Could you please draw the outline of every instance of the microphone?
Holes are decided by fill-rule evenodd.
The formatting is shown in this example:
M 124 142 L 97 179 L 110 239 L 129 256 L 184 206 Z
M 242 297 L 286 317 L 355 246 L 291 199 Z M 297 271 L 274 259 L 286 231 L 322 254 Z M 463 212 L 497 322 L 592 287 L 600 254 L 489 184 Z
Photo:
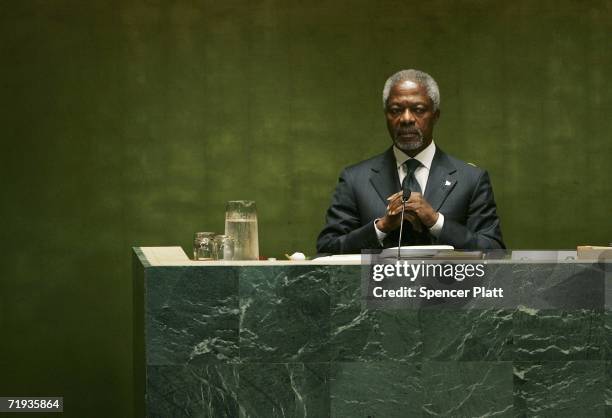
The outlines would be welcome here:
M 403 230 L 403 225 L 404 221 L 403 221 L 405 209 L 405 203 L 410 199 L 411 191 L 409 185 L 409 179 L 412 174 L 411 172 L 406 175 L 402 184 L 402 203 L 401 219 L 398 243 L 398 252 L 397 259 L 399 260 L 401 255 L 400 248 L 401 250 L 401 245 Z

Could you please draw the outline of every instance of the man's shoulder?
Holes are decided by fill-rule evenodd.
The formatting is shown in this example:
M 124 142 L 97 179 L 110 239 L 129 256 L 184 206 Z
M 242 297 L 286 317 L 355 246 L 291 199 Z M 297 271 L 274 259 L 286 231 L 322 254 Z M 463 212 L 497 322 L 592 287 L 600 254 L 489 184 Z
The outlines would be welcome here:
M 467 162 L 451 155 L 441 150 L 439 150 L 442 158 L 446 160 L 447 164 L 452 165 L 456 170 L 464 175 L 477 178 L 481 176 L 486 170 L 480 167 L 472 162 Z
M 343 171 L 351 176 L 362 174 L 368 174 L 373 170 L 377 171 L 386 165 L 395 163 L 395 158 L 391 147 L 384 151 L 384 152 L 345 167 Z M 467 162 L 451 155 L 438 148 L 436 151 L 437 156 L 433 159 L 449 168 L 455 168 L 460 175 L 476 179 L 482 176 L 486 170 L 471 162 Z
M 385 160 L 389 159 L 389 155 L 391 148 L 390 148 L 385 151 L 381 153 L 366 159 L 350 165 L 344 168 L 344 171 L 354 173 L 358 172 L 369 171 L 373 168 L 376 169 L 380 168 L 385 162 Z

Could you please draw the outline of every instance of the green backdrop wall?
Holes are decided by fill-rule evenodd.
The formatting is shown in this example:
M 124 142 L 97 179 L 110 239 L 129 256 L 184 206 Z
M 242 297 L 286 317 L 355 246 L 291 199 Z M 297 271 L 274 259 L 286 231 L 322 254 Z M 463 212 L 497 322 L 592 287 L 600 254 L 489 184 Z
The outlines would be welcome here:
M 261 254 L 274 257 L 298 250 L 311 255 L 338 173 L 344 166 L 378 153 L 390 145 L 381 108 L 381 87 L 387 76 L 400 68 L 421 68 L 436 77 L 441 88 L 442 115 L 434 137 L 446 151 L 490 170 L 507 245 L 513 248 L 571 248 L 583 243 L 606 244 L 612 240 L 610 168 L 612 120 L 611 56 L 612 10 L 610 1 L 435 1 L 426 2 L 364 1 L 78 1 L 56 0 L 0 3 L 2 183 L 2 259 L 0 287 L 0 395 L 64 395 L 66 416 L 129 416 L 131 412 L 131 246 L 181 245 L 189 250 L 194 230 L 223 230 L 224 202 L 233 199 L 254 199 L 258 203 Z

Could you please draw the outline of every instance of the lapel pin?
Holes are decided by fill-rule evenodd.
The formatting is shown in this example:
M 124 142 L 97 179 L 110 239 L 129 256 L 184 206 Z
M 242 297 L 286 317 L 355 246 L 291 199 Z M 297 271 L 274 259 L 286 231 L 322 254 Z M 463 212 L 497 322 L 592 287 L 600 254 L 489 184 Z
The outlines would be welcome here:
M 451 183 L 449 180 L 445 180 L 445 182 L 444 186 L 448 187 L 449 185 L 450 187 Z

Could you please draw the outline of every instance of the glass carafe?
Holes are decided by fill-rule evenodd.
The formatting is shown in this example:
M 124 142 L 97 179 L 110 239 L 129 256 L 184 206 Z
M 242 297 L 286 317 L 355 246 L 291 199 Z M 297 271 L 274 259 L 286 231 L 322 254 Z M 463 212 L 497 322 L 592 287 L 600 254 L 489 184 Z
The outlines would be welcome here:
M 235 247 L 233 260 L 258 260 L 259 256 L 257 215 L 255 201 L 242 200 L 240 201 L 229 201 L 226 206 L 225 229 L 225 235 L 233 238 Z

